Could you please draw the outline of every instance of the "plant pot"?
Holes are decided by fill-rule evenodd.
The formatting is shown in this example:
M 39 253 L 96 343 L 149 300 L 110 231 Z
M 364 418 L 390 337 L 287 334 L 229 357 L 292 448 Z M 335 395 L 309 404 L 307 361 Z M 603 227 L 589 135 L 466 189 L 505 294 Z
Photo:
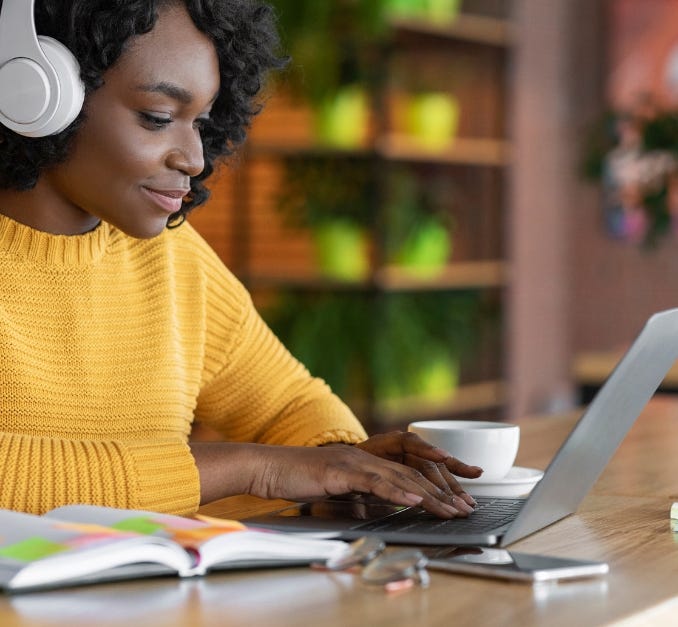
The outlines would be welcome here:
M 387 14 L 397 18 L 401 18 L 420 17 L 426 14 L 427 10 L 427 0 L 386 0 L 385 9 Z
M 445 23 L 454 20 L 460 11 L 461 4 L 461 0 L 387 0 L 385 9 L 387 14 L 397 18 L 425 18 L 437 23 Z
M 459 384 L 459 359 L 443 351 L 437 351 L 408 378 L 407 383 L 398 382 L 395 378 L 386 377 L 375 385 L 375 397 L 377 401 L 388 406 L 402 399 L 415 397 L 421 400 L 432 401 L 444 401 L 454 396 Z
M 318 107 L 316 111 L 316 133 L 318 141 L 322 144 L 348 149 L 358 147 L 364 144 L 367 136 L 369 114 L 368 99 L 364 88 L 357 86 L 348 86 L 339 90 L 336 94 L 325 99 Z
M 424 278 L 435 276 L 444 268 L 450 256 L 452 249 L 452 244 L 449 231 L 438 220 L 430 219 L 421 224 L 408 238 L 396 255 L 395 261 L 410 272 Z
M 430 20 L 436 23 L 447 23 L 453 21 L 459 13 L 461 5 L 461 0 L 426 0 L 427 8 L 427 15 Z
M 425 400 L 438 401 L 448 399 L 453 395 L 458 387 L 459 377 L 459 359 L 442 352 L 434 357 L 416 373 L 413 383 L 413 394 Z
M 408 134 L 424 147 L 431 150 L 439 150 L 449 145 L 457 133 L 459 118 L 459 104 L 457 99 L 449 93 L 441 92 L 428 92 L 410 96 L 407 106 L 406 117 L 406 129 Z
M 364 228 L 349 221 L 337 220 L 317 226 L 313 232 L 317 261 L 319 269 L 325 276 L 342 280 L 361 280 L 366 278 L 369 272 L 369 253 L 368 238 Z

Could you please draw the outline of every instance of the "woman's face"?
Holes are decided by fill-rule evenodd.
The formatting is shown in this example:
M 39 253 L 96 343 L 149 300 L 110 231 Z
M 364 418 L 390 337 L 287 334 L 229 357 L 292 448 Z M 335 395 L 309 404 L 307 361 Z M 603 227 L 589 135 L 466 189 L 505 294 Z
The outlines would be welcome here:
M 132 40 L 117 62 L 104 75 L 105 84 L 87 99 L 85 106 L 86 119 L 78 132 L 68 160 L 44 173 L 38 184 L 39 195 L 57 220 L 58 227 L 49 229 L 66 234 L 75 234 L 91 229 L 102 219 L 133 237 L 148 238 L 159 234 L 165 227 L 169 216 L 180 208 L 182 199 L 189 191 L 190 177 L 199 174 L 204 166 L 200 128 L 201 120 L 207 118 L 219 88 L 219 69 L 217 53 L 210 39 L 195 27 L 183 5 L 177 4 L 162 10 L 153 30 Z

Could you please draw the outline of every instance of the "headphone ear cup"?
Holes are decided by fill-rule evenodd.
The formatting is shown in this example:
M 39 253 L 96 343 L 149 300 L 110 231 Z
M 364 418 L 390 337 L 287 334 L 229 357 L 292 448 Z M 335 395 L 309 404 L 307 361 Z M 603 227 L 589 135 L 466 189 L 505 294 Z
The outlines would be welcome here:
M 68 48 L 60 42 L 52 38 L 44 36 L 39 36 L 38 41 L 45 55 L 56 72 L 60 87 L 60 96 L 59 103 L 53 116 L 45 125 L 38 130 L 30 133 L 30 136 L 39 137 L 56 134 L 60 132 L 73 122 L 78 115 L 83 105 L 85 93 L 84 86 L 80 78 L 80 71 L 78 62 Z

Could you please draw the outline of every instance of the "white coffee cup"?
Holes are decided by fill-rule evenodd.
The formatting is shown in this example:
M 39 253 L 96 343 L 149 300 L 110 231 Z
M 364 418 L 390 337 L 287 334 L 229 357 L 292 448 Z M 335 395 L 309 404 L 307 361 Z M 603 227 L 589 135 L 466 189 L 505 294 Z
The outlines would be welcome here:
M 482 480 L 499 480 L 505 477 L 513 465 L 519 446 L 520 430 L 518 425 L 500 422 L 452 420 L 433 420 L 410 423 L 408 431 L 415 433 L 428 442 L 447 451 L 453 456 L 470 465 L 480 466 L 483 470 Z

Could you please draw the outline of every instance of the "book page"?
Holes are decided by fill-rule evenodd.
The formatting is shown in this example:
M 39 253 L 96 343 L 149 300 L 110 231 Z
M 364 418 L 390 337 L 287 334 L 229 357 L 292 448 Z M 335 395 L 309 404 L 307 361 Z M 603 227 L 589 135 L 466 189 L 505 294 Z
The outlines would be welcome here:
M 105 526 L 114 530 L 166 538 L 179 544 L 187 550 L 198 553 L 208 539 L 235 531 L 242 531 L 246 529 L 245 525 L 237 521 L 217 519 L 207 520 L 139 510 L 131 510 L 85 505 L 74 505 L 57 508 L 49 512 L 44 516 L 76 522 L 87 522 Z
M 203 574 L 210 568 L 240 568 L 265 565 L 302 564 L 325 560 L 346 550 L 347 545 L 344 541 L 312 538 L 305 535 L 298 535 L 267 530 L 250 529 L 238 521 L 199 516 L 192 518 L 135 510 L 128 510 L 82 505 L 62 507 L 51 511 L 45 516 L 55 516 L 63 520 L 84 521 L 104 525 L 117 530 L 128 531 L 166 538 L 179 544 L 195 557 L 193 574 Z
M 161 538 L 150 539 L 131 531 L 118 530 L 92 523 L 59 520 L 0 509 L 0 585 L 8 589 L 46 586 L 73 581 L 124 565 L 132 565 L 142 562 L 162 564 L 169 570 L 183 574 L 189 573 L 194 562 L 185 551 L 173 543 Z

